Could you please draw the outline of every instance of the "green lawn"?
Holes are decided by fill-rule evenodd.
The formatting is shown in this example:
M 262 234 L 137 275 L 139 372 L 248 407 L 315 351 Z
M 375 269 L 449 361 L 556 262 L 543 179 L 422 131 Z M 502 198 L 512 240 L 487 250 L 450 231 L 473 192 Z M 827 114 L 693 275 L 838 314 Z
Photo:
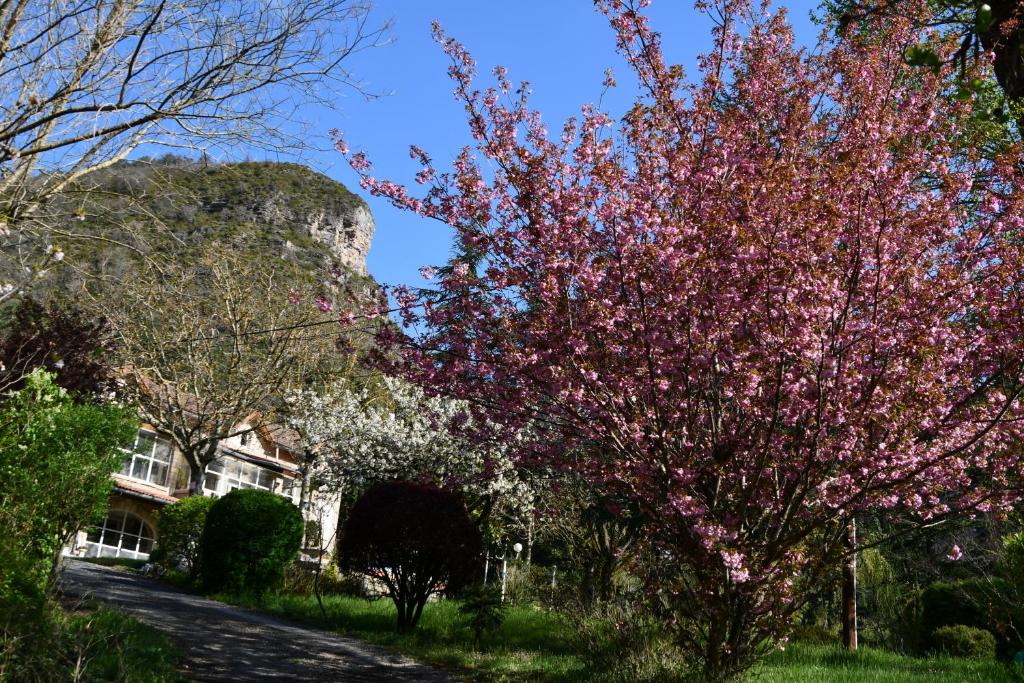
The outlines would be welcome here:
M 482 681 L 574 681 L 587 679 L 583 661 L 576 652 L 570 628 L 555 615 L 533 607 L 512 607 L 507 610 L 505 621 L 499 633 L 485 639 L 480 651 L 473 652 L 471 635 L 458 612 L 458 602 L 446 601 L 428 604 L 416 632 L 401 636 L 394 632 L 395 611 L 392 602 L 386 599 L 372 601 L 344 596 L 328 596 L 324 598 L 326 619 L 321 613 L 314 599 L 308 596 L 280 594 L 266 596 L 258 602 L 244 601 L 240 604 L 301 622 L 329 629 L 388 647 L 418 660 L 460 673 L 465 680 Z
M 181 657 L 180 651 L 163 633 L 121 612 L 104 607 L 93 611 L 82 611 L 67 615 L 65 627 L 68 650 L 68 667 L 73 670 L 76 664 L 82 667 L 76 680 L 98 683 L 112 681 L 124 683 L 176 683 L 183 680 L 177 670 Z M 70 681 L 74 671 L 68 671 Z
M 232 600 L 238 604 L 367 640 L 453 672 L 466 681 L 540 681 L 556 683 L 601 679 L 601 672 L 589 671 L 568 624 L 554 614 L 532 607 L 510 607 L 501 631 L 485 642 L 480 652 L 473 652 L 471 635 L 462 622 L 456 602 L 446 601 L 428 604 L 417 632 L 402 636 L 394 633 L 394 607 L 389 600 L 368 601 L 363 599 L 338 596 L 325 597 L 326 616 L 322 615 L 313 597 L 283 594 L 266 596 L 259 602 Z M 869 648 L 851 654 L 837 647 L 791 644 L 757 666 L 746 679 L 755 683 L 995 683 L 1024 680 L 1001 663 L 972 661 L 942 657 L 917 658 Z
M 1020 675 L 999 662 L 981 662 L 943 657 L 916 658 L 876 649 L 862 648 L 855 653 L 847 652 L 837 646 L 819 646 L 792 644 L 783 651 L 775 653 L 752 672 L 749 678 L 758 683 L 808 683 L 818 681 L 836 683 L 997 683 L 1023 680 Z

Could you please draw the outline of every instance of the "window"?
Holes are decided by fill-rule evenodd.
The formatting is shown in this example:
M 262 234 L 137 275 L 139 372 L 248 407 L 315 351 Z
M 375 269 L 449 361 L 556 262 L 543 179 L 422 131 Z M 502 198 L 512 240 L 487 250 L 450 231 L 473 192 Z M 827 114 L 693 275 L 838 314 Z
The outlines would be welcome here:
M 289 478 L 283 477 L 267 469 L 237 459 L 221 457 L 206 466 L 203 488 L 205 492 L 211 495 L 223 495 L 235 489 L 255 488 L 269 491 L 292 499 L 295 484 Z
M 220 493 L 221 484 L 225 469 L 224 463 L 219 460 L 215 460 L 207 465 L 204 478 L 203 489 L 210 494 L 215 495 Z
M 250 432 L 245 432 L 240 435 L 240 442 L 243 447 L 248 445 L 250 440 Z
M 87 557 L 124 557 L 134 559 L 148 559 L 154 543 L 153 530 L 144 520 L 129 512 L 115 510 L 110 512 L 103 524 L 92 528 L 87 536 Z
M 131 478 L 160 486 L 166 486 L 173 447 L 170 442 L 147 430 L 140 430 L 132 447 L 126 455 L 121 473 Z

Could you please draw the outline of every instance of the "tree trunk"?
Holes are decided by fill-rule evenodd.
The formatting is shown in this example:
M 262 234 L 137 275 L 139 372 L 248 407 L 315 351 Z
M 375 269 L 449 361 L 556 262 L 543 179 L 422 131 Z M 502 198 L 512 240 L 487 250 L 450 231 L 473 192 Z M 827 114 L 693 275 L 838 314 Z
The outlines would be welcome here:
M 409 626 L 410 630 L 414 629 L 417 626 L 422 614 L 422 612 L 429 596 L 425 596 L 418 600 L 415 606 L 415 610 L 412 615 Z
M 527 567 L 531 566 L 532 562 L 532 552 L 534 541 L 534 520 L 531 514 L 528 525 L 527 534 L 526 554 L 525 558 Z
M 992 21 L 988 31 L 978 33 L 984 49 L 993 53 L 993 69 L 997 80 L 1008 100 L 1014 103 L 1020 103 L 1024 98 L 1024 36 L 1024 32 L 1018 27 L 1020 8 L 1018 0 L 989 0 L 992 14 Z M 1024 123 L 1024 115 L 1017 113 L 1017 125 Z
M 843 570 L 842 599 L 843 610 L 842 629 L 842 641 L 847 650 L 855 651 L 858 647 L 857 620 L 856 549 L 856 531 L 855 520 L 851 517 L 847 524 L 845 542 L 847 553 Z
M 197 495 L 201 494 L 204 471 L 204 467 L 198 467 L 192 463 L 188 463 L 190 468 L 188 489 L 189 495 Z
M 404 599 L 395 598 L 394 601 L 396 607 L 397 619 L 396 628 L 399 633 L 406 633 L 408 630 L 408 612 L 407 607 L 409 606 Z

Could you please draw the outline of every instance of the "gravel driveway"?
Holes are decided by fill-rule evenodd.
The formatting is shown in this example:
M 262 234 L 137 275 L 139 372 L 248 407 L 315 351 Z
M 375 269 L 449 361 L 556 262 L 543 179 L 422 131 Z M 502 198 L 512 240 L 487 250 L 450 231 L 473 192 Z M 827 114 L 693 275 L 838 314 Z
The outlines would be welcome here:
M 343 681 L 347 683 L 422 681 L 432 683 L 452 683 L 453 679 L 446 674 L 415 663 L 367 643 L 328 632 L 295 625 L 285 621 L 196 596 L 136 575 L 98 565 L 70 560 L 65 566 L 60 587 L 70 597 L 87 597 L 112 605 L 165 632 L 179 644 L 185 654 L 184 674 L 192 681 Z

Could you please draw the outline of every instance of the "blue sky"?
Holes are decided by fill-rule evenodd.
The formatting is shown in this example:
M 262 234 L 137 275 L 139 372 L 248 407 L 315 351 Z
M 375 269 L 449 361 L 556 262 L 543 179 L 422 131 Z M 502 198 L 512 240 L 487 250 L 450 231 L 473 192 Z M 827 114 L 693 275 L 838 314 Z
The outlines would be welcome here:
M 633 99 L 624 62 L 615 54 L 613 36 L 604 18 L 595 11 L 590 0 L 517 0 L 504 2 L 475 0 L 375 0 L 374 18 L 393 21 L 392 43 L 355 55 L 346 65 L 368 90 L 387 94 L 369 101 L 352 92 L 338 100 L 336 111 L 315 108 L 307 111 L 314 141 L 334 127 L 340 129 L 353 150 L 365 150 L 374 163 L 374 176 L 411 184 L 416 167 L 407 155 L 410 143 L 427 149 L 440 169 L 470 140 L 461 107 L 452 96 L 452 86 L 446 74 L 448 61 L 430 35 L 431 22 L 438 19 L 450 35 L 463 42 L 475 57 L 484 85 L 493 65 L 504 65 L 513 81 L 528 80 L 533 90 L 532 103 L 554 131 L 567 116 L 578 114 L 581 104 L 598 101 L 605 68 L 613 67 L 620 84 L 603 102 L 612 115 L 623 113 Z M 368 261 L 369 272 L 384 284 L 424 284 L 417 271 L 423 265 L 442 264 L 450 254 L 450 233 L 444 226 L 391 208 L 386 202 L 361 193 L 356 176 L 335 152 L 310 152 L 304 161 L 366 197 L 378 225 Z M 710 47 L 710 19 L 694 10 L 689 0 L 655 0 L 649 12 L 653 27 L 662 33 L 668 60 L 682 64 L 692 76 L 696 56 Z M 786 3 L 800 42 L 813 43 L 818 30 L 807 18 L 814 4 L 802 0 Z

